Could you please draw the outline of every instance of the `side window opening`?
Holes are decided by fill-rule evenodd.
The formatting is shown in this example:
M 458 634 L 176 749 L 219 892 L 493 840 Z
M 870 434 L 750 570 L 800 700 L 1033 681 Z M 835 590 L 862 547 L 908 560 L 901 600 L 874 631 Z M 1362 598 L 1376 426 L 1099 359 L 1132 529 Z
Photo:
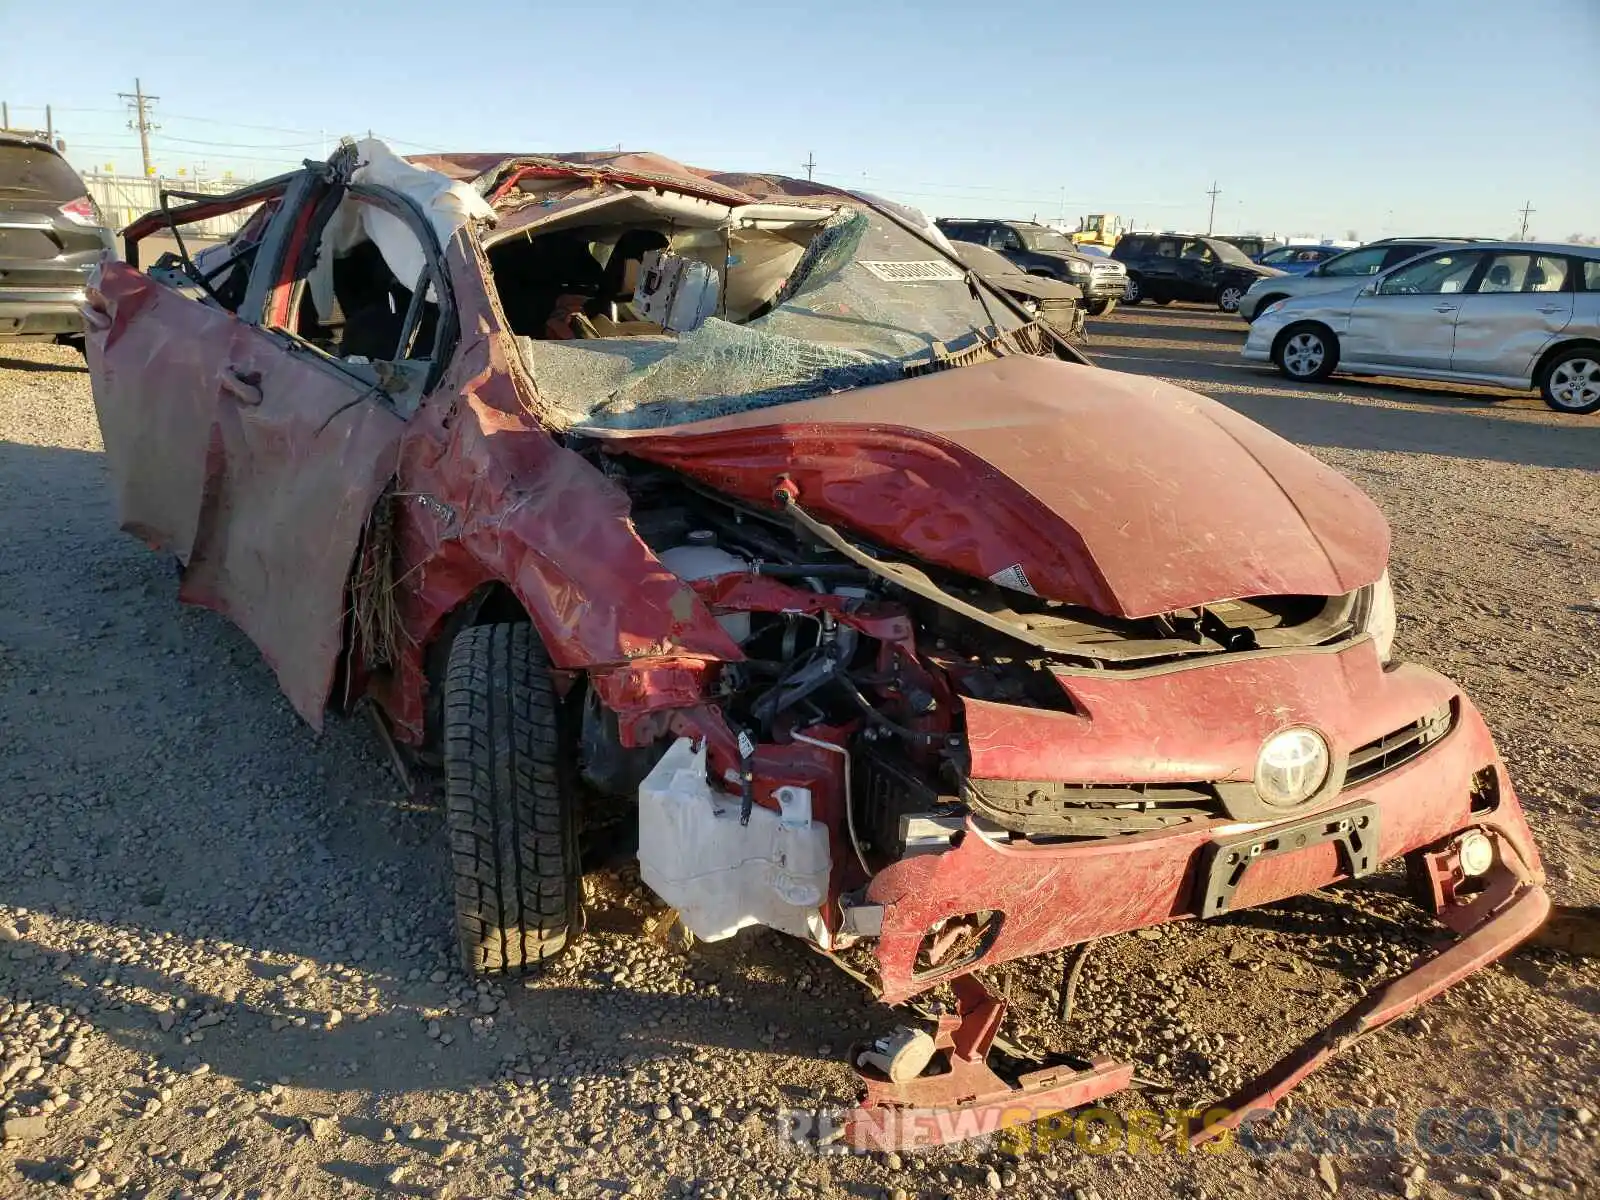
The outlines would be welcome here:
M 1514 293 L 1523 291 L 1532 261 L 1531 256 L 1524 254 L 1498 254 L 1493 257 L 1484 276 L 1476 289 L 1481 294 Z
M 1566 291 L 1569 271 L 1568 262 L 1565 258 L 1553 256 L 1540 256 L 1534 259 L 1525 284 L 1525 290 L 1532 292 L 1561 292 Z
M 289 289 L 286 301 L 268 305 L 268 325 L 291 335 L 346 371 L 382 390 L 403 414 L 408 416 L 443 366 L 441 327 L 448 295 L 413 226 L 375 196 L 355 186 L 325 195 L 316 205 L 289 278 L 279 286 Z
M 194 300 L 210 303 L 236 314 L 245 300 L 255 259 L 267 230 L 287 191 L 286 182 L 274 187 L 260 187 L 215 197 L 188 193 L 163 193 L 164 202 L 176 197 L 189 203 L 148 214 L 125 230 L 125 258 L 137 267 L 140 242 L 153 236 L 176 243 L 178 249 L 163 251 L 145 271 L 151 277 Z M 231 221 L 237 229 L 226 241 L 198 248 L 189 227 Z
M 1421 251 L 1416 249 L 1373 247 L 1350 252 L 1328 260 L 1322 269 L 1325 275 L 1338 277 L 1349 276 L 1365 276 L 1375 274 L 1385 266 L 1395 261 L 1402 261 Z M 1396 260 L 1387 256 L 1400 252 L 1401 258 Z
M 1442 295 L 1459 293 L 1463 290 L 1482 256 L 1476 253 L 1451 252 L 1433 257 L 1395 271 L 1384 279 L 1377 289 L 1378 295 Z

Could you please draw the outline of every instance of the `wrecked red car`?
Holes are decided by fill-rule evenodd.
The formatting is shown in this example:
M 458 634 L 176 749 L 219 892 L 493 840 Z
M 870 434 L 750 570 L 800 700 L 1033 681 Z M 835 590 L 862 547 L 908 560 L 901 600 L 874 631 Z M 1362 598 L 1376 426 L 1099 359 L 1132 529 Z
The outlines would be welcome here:
M 125 262 L 105 261 L 87 295 L 88 363 L 123 526 L 181 562 L 180 599 L 220 611 L 251 636 L 308 723 L 370 699 L 413 760 L 443 771 L 461 952 L 477 971 L 521 971 L 557 953 L 580 926 L 579 831 L 597 807 L 637 804 L 641 877 L 703 939 L 765 924 L 851 962 L 890 1005 L 950 983 L 956 996 L 935 1031 L 890 1035 L 852 1054 L 865 1087 L 855 1138 L 885 1148 L 956 1135 L 926 1125 L 927 1112 L 970 1111 L 997 1127 L 1127 1087 L 1133 1066 L 1104 1060 L 1004 1077 L 986 1062 L 1002 1012 L 975 969 L 1162 922 L 1228 913 L 1361 876 L 1403 856 L 1422 899 L 1460 938 L 1372 996 L 1210 1115 L 1201 1138 L 1274 1101 L 1330 1054 L 1509 950 L 1548 910 L 1541 868 L 1515 792 L 1476 708 L 1447 678 L 1390 657 L 1395 624 L 1383 517 L 1344 477 L 1227 408 L 1173 386 L 1103 370 L 958 261 L 920 213 L 806 181 L 695 170 L 649 154 L 472 154 L 402 159 L 367 141 L 227 197 L 177 195 L 125 231 Z M 234 240 L 192 255 L 181 238 L 186 223 L 254 208 Z M 141 271 L 140 241 L 170 229 L 180 249 Z

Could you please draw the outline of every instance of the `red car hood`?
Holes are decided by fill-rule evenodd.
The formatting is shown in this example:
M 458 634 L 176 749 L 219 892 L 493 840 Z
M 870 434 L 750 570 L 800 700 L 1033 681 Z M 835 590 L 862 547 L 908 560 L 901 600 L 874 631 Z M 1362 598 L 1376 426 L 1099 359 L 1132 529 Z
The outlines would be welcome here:
M 727 494 L 770 505 L 775 483 L 785 475 L 798 487 L 798 504 L 813 515 L 934 564 L 1112 615 L 1141 617 L 1226 599 L 1279 594 L 1336 595 L 1376 581 L 1385 567 L 1389 543 L 1387 524 L 1372 502 L 1345 478 L 1276 435 L 1205 397 L 1150 379 L 1040 358 L 1018 356 L 896 383 L 661 429 L 596 432 L 611 450 L 669 466 Z

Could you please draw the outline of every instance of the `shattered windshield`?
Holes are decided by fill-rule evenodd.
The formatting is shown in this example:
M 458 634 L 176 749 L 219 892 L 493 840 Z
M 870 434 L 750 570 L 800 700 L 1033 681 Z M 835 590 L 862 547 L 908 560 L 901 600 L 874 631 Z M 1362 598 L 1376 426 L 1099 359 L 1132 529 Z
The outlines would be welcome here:
M 653 247 L 723 266 L 715 313 L 687 332 L 673 334 L 635 312 L 629 280 L 638 267 L 616 256 L 647 242 L 637 221 L 625 230 L 598 226 L 573 229 L 557 251 L 553 238 L 519 239 L 490 253 L 491 267 L 522 356 L 552 417 L 559 423 L 624 429 L 667 426 L 899 379 L 932 357 L 983 349 L 987 340 L 1025 323 L 990 294 L 974 298 L 962 267 L 886 215 L 862 203 L 813 210 L 804 221 L 735 220 L 717 228 L 661 228 Z M 555 300 L 527 283 L 530 259 L 546 264 L 559 252 L 563 277 L 597 282 L 561 284 L 570 291 Z

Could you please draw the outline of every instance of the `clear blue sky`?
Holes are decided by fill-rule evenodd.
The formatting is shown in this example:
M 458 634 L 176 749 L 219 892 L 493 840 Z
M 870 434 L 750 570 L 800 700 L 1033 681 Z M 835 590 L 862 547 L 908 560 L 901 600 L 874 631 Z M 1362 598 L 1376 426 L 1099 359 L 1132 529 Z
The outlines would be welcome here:
M 400 149 L 652 149 L 698 165 L 800 173 L 813 152 L 819 177 L 880 192 L 940 215 L 1076 216 L 1112 210 L 1152 227 L 1204 228 L 1211 182 L 1218 181 L 1217 230 L 1376 236 L 1410 231 L 1515 234 L 1525 200 L 1536 208 L 1530 231 L 1551 239 L 1600 232 L 1600 0 L 1355 0 L 1316 6 L 1258 0 L 1137 0 L 1131 3 L 814 0 L 769 5 L 710 1 L 510 4 L 269 0 L 265 3 L 70 3 L 61 19 L 22 0 L 0 0 L 0 92 L 17 124 L 41 124 L 47 102 L 76 165 L 138 172 L 137 144 L 116 97 L 139 77 L 159 98 L 153 144 L 158 165 L 257 176 L 321 151 L 324 138 L 374 129 Z M 15 36 L 16 22 L 38 18 L 48 34 Z

